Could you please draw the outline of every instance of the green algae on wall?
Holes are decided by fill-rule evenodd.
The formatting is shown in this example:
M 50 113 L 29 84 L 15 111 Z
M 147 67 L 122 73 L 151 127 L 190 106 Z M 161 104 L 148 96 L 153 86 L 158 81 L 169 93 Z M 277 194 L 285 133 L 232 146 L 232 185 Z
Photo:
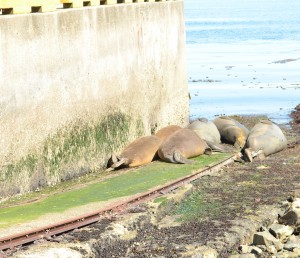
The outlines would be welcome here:
M 44 142 L 42 148 L 29 154 L 25 157 L 15 163 L 9 164 L 0 168 L 0 196 L 7 196 L 36 190 L 43 186 L 55 184 L 60 181 L 64 181 L 89 172 L 93 170 L 104 166 L 105 161 L 112 152 L 121 148 L 128 142 L 130 138 L 140 136 L 144 133 L 144 128 L 142 123 L 139 119 L 135 120 L 128 115 L 120 112 L 114 112 L 103 117 L 97 121 L 92 121 L 86 122 L 79 120 L 73 122 L 48 137 Z

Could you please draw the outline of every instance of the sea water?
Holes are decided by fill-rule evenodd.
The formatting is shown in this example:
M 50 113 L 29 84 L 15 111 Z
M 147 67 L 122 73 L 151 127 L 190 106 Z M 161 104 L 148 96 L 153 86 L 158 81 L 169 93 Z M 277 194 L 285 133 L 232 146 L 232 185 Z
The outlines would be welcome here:
M 190 96 L 190 118 L 205 117 L 211 119 L 218 115 L 266 115 L 277 123 L 285 123 L 289 121 L 289 114 L 300 101 L 300 0 L 294 0 L 195 0 L 185 0 L 186 39 L 187 49 L 187 59 Z

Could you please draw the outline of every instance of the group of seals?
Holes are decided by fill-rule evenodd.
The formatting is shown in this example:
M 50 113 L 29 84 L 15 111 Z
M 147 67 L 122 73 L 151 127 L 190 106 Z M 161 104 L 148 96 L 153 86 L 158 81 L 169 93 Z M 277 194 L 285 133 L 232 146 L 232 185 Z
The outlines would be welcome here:
M 161 129 L 154 135 L 141 137 L 131 143 L 126 147 L 124 149 L 120 155 L 112 155 L 108 162 L 109 171 L 121 167 L 134 167 L 144 165 L 151 162 L 157 154 L 160 159 L 168 162 L 185 164 L 194 162 L 187 159 L 189 158 L 204 154 L 202 153 L 210 154 L 211 150 L 204 140 L 201 139 L 194 131 L 175 125 L 171 125 Z
M 140 137 L 125 148 L 120 155 L 112 155 L 109 161 L 110 170 L 123 166 L 134 167 L 150 163 L 157 155 L 162 160 L 173 163 L 189 164 L 194 162 L 188 159 L 203 154 L 211 155 L 212 150 L 221 151 L 225 149 L 219 146 L 221 142 L 232 144 L 239 150 L 244 152 L 246 160 L 251 162 L 255 156 L 262 158 L 282 150 L 287 147 L 287 141 L 281 129 L 275 124 L 268 120 L 263 120 L 254 126 L 250 132 L 246 127 L 237 121 L 231 118 L 223 116 L 224 117 L 218 117 L 211 121 L 201 118 L 189 124 L 186 129 L 176 125 L 170 125 L 159 130 L 155 135 Z
M 279 126 L 275 124 L 269 120 L 262 120 L 258 123 L 249 131 L 245 126 L 241 124 L 237 121 L 231 118 L 225 117 L 219 117 L 213 120 L 214 123 L 220 132 L 222 141 L 232 144 L 237 148 L 244 152 L 244 159 L 247 161 L 252 162 L 254 157 L 258 157 L 259 159 L 263 159 L 268 156 L 283 150 L 287 147 L 287 140 Z

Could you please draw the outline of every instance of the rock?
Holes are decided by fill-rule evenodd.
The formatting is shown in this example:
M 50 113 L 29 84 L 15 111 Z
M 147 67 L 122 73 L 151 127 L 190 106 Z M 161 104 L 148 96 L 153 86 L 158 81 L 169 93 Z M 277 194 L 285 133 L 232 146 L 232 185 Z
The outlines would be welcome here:
M 260 250 L 260 248 L 256 246 L 252 246 L 250 253 L 257 255 L 259 255 L 263 252 L 261 248 Z
M 269 232 L 275 237 L 282 242 L 286 242 L 293 233 L 294 231 L 293 227 L 289 226 L 287 226 L 279 224 L 272 224 L 269 228 Z
M 185 247 L 187 251 L 183 253 L 182 254 L 183 257 L 201 258 L 217 258 L 218 256 L 218 255 L 217 251 L 210 247 L 206 246 L 199 246 L 189 245 Z
M 238 255 L 232 255 L 228 257 L 230 258 L 253 258 L 257 257 L 253 254 L 236 254 Z
M 296 189 L 292 191 L 289 196 L 288 199 L 289 202 L 294 202 L 295 199 L 300 198 L 300 189 Z
M 263 252 L 267 251 L 267 249 L 265 245 L 257 245 L 256 247 L 260 248 Z
M 293 235 L 285 245 L 284 243 L 284 249 L 289 251 L 293 251 L 295 249 L 300 248 L 300 241 L 299 237 Z
M 239 249 L 243 254 L 250 253 L 257 255 L 261 254 L 263 252 L 259 247 L 255 246 L 241 245 L 239 248 Z
M 291 206 L 291 210 L 295 212 L 299 218 L 300 216 L 300 198 L 296 198 L 293 202 Z
M 298 219 L 298 216 L 296 212 L 292 210 L 289 211 L 282 216 L 279 217 L 278 220 L 280 224 L 287 225 L 291 225 L 291 226 L 296 224 Z
M 277 250 L 275 246 L 273 245 L 269 245 L 271 246 L 268 246 L 266 251 L 271 254 L 276 254 L 277 252 Z
M 300 248 L 294 248 L 293 251 L 293 253 L 298 254 L 298 257 L 300 257 Z
M 243 254 L 248 253 L 252 252 L 251 251 L 251 246 L 245 245 L 241 245 L 239 248 L 239 249 Z
M 180 215 L 175 215 L 173 216 L 166 216 L 159 222 L 157 226 L 159 228 L 157 229 L 167 228 L 176 227 L 181 225 L 183 223 L 181 222 L 180 221 Z
M 293 253 L 291 252 L 280 252 L 276 254 L 277 255 L 273 257 L 280 258 L 294 258 L 298 257 L 297 255 L 293 255 Z
M 92 253 L 90 249 L 87 245 L 73 244 L 62 245 L 55 243 L 45 243 L 45 244 L 33 246 L 30 250 L 24 250 L 20 253 L 14 254 L 13 257 L 18 258 L 28 258 L 28 257 L 32 258 L 49 257 L 55 257 L 76 258 L 80 258 L 84 257 L 81 252 L 85 252 L 86 253 L 88 257 L 95 257 Z
M 283 248 L 283 244 L 277 239 L 269 232 L 267 231 L 263 231 L 265 232 L 258 232 L 254 234 L 253 243 L 253 245 L 264 245 L 268 248 L 273 245 L 274 245 L 277 251 L 282 249 Z

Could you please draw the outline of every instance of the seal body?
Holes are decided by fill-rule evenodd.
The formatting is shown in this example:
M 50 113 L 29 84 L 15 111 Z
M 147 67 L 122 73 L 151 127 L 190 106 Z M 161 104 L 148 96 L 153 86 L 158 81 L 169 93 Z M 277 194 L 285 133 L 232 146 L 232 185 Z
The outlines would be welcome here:
M 137 139 L 131 143 L 126 147 L 124 149 L 120 155 L 112 155 L 110 163 L 111 163 L 111 168 L 116 168 L 121 166 L 134 167 L 144 165 L 150 163 L 153 159 L 156 153 L 162 142 L 160 138 L 156 136 L 152 135 L 153 136 L 147 136 L 141 137 Z
M 287 147 L 287 140 L 281 129 L 275 124 L 271 121 L 267 120 L 262 120 L 252 128 L 247 139 L 245 153 L 246 156 L 249 161 L 252 161 L 253 156 L 258 155 L 259 159 L 264 159 L 265 157 L 277 152 L 281 151 Z
M 182 129 L 182 127 L 175 125 L 170 125 L 168 126 L 167 126 L 159 130 L 159 131 L 154 135 L 158 137 L 163 141 L 169 136 L 175 132 L 181 129 Z
M 194 121 L 186 127 L 194 131 L 201 138 L 206 141 L 210 148 L 211 147 L 214 151 L 215 149 L 220 150 L 222 146 L 218 146 L 221 142 L 221 136 L 219 132 L 219 131 L 214 123 L 205 118 L 201 118 L 199 119 Z
M 249 133 L 249 131 L 245 126 L 241 124 L 237 121 L 231 118 L 227 117 L 219 117 L 213 120 L 213 121 L 220 133 L 222 141 L 231 144 L 233 144 L 236 148 L 241 149 L 245 146 L 247 137 Z
M 186 128 L 180 130 L 178 130 L 165 139 L 158 150 L 158 154 L 161 159 L 168 162 L 175 163 L 193 163 L 193 161 L 187 159 L 206 153 L 206 154 L 210 154 L 211 150 L 205 141 L 198 136 L 194 131 Z

